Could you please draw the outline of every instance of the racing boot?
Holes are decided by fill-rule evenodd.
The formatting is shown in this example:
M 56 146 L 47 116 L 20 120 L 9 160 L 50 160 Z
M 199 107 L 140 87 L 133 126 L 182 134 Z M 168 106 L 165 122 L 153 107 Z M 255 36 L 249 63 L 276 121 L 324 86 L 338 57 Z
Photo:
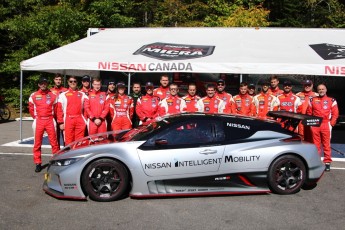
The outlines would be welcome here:
M 42 168 L 41 164 L 36 164 L 35 172 L 37 173 L 41 171 L 42 169 Z
M 325 171 L 328 172 L 330 171 L 330 168 L 331 164 L 330 163 L 326 163 L 325 166 Z

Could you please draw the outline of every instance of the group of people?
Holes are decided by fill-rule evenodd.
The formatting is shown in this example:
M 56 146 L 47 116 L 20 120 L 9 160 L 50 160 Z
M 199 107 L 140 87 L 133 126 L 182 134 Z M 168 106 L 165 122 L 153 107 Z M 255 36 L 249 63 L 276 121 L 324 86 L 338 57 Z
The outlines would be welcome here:
M 323 121 L 320 127 L 307 128 L 300 124 L 298 131 L 305 140 L 316 144 L 320 153 L 322 145 L 326 170 L 330 171 L 331 156 L 330 141 L 332 125 L 334 126 L 338 117 L 338 109 L 336 101 L 326 95 L 327 89 L 325 85 L 321 84 L 317 86 L 317 93 L 313 92 L 313 83 L 309 79 L 303 82 L 304 90 L 296 94 L 292 93 L 292 85 L 290 81 L 284 81 L 283 89 L 279 89 L 279 77 L 273 76 L 267 81 L 261 82 L 261 93 L 255 94 L 255 85 L 242 82 L 239 88 L 239 94 L 234 96 L 225 91 L 226 85 L 224 80 L 220 79 L 214 84 L 207 84 L 206 89 L 206 97 L 198 97 L 196 84 L 189 83 L 186 96 L 180 97 L 178 84 L 170 83 L 168 75 L 162 75 L 160 79 L 160 85 L 157 89 L 152 82 L 145 82 L 145 94 L 141 94 L 141 85 L 138 81 L 132 84 L 132 94 L 126 95 L 126 86 L 124 82 L 108 82 L 107 92 L 101 92 L 101 79 L 84 76 L 82 80 L 82 88 L 78 90 L 76 77 L 72 76 L 68 77 L 68 89 L 62 86 L 62 76 L 58 74 L 54 77 L 54 87 L 48 90 L 48 80 L 41 77 L 38 83 L 39 90 L 31 94 L 29 101 L 29 111 L 34 120 L 33 126 L 35 141 L 33 151 L 34 155 L 35 171 L 39 173 L 42 169 L 41 150 L 43 134 L 46 130 L 51 145 L 53 154 L 59 151 L 60 145 L 59 141 L 61 130 L 64 134 L 64 144 L 66 145 L 87 135 L 100 133 L 112 130 L 115 131 L 129 129 L 150 122 L 150 120 L 170 114 L 189 112 L 220 113 L 237 114 L 256 117 L 263 119 L 272 119 L 267 116 L 267 112 L 281 110 L 323 117 Z

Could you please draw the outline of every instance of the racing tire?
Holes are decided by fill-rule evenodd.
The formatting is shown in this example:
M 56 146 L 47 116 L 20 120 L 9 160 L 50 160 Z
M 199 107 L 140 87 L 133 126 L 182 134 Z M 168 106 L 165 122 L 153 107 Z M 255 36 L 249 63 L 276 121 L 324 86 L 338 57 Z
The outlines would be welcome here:
M 115 160 L 107 159 L 99 159 L 89 164 L 83 172 L 81 180 L 83 189 L 93 201 L 106 202 L 118 200 L 123 197 L 128 190 L 129 182 L 129 176 L 126 168 L 119 162 Z
M 5 107 L 0 108 L 0 116 L 2 120 L 8 121 L 10 119 L 11 115 L 11 113 L 8 107 L 5 106 Z
M 297 193 L 305 183 L 306 175 L 306 169 L 304 164 L 301 159 L 295 156 L 289 155 L 285 155 L 280 157 L 273 161 L 269 168 L 268 175 L 268 183 L 270 188 L 272 192 L 283 195 L 292 194 Z

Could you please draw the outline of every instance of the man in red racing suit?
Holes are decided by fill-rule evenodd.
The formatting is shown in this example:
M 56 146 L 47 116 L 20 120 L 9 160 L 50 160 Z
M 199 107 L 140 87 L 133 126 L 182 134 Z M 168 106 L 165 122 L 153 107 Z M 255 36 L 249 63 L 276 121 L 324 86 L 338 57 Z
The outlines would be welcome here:
M 132 123 L 131 121 L 133 114 L 134 109 L 132 96 L 125 95 L 125 91 L 126 87 L 124 83 L 120 81 L 117 85 L 117 90 L 118 90 L 117 94 L 109 99 L 108 98 L 109 108 L 110 114 L 112 118 L 112 124 L 111 122 L 112 130 L 114 131 L 130 129 L 132 128 Z
M 177 95 L 179 90 L 177 84 L 173 83 L 169 86 L 170 91 L 170 95 L 169 95 L 161 101 L 160 100 L 159 107 L 159 116 L 164 116 L 164 115 L 181 113 L 185 111 L 186 107 L 186 103 L 182 98 Z
M 206 96 L 202 98 L 197 102 L 198 110 L 199 112 L 210 113 L 223 113 L 225 108 L 224 103 L 224 101 L 215 96 L 215 86 L 212 84 L 208 84 L 206 90 L 207 96 Z
M 158 115 L 158 111 L 159 107 L 158 105 L 160 100 L 159 97 L 153 95 L 153 90 L 154 86 L 152 82 L 147 82 L 145 86 L 146 94 L 137 100 L 136 111 L 137 114 L 140 120 L 140 124 L 142 124 L 151 120 L 157 117 Z
M 255 109 L 253 103 L 253 98 L 248 93 L 248 87 L 247 83 L 243 82 L 240 85 L 239 91 L 240 93 L 232 98 L 233 101 L 232 106 L 232 111 L 233 113 L 247 116 L 253 116 Z
M 169 95 L 170 95 L 169 86 L 169 79 L 168 75 L 162 75 L 160 79 L 160 87 L 153 90 L 153 95 L 159 97 L 161 101 L 162 100 Z
M 78 91 L 77 86 L 77 80 L 75 76 L 70 76 L 68 80 L 69 87 L 68 91 L 61 93 L 58 100 L 57 120 L 60 126 L 60 130 L 65 130 L 65 145 L 67 145 L 74 141 L 84 137 L 85 130 L 86 126 L 86 120 L 83 113 L 83 109 L 85 101 L 89 98 L 82 92 Z
M 190 83 L 188 86 L 188 94 L 185 96 L 181 98 L 184 99 L 186 103 L 186 112 L 198 112 L 197 101 L 201 99 L 196 93 L 197 92 L 195 83 Z
M 336 100 L 326 95 L 327 89 L 323 83 L 317 86 L 317 91 L 319 95 L 310 99 L 306 114 L 316 116 L 322 117 L 323 119 L 320 127 L 311 127 L 313 140 L 314 144 L 317 146 L 320 156 L 321 154 L 321 144 L 323 149 L 324 155 L 324 160 L 323 160 L 326 165 L 326 171 L 330 171 L 330 165 L 332 161 L 331 156 L 331 146 L 330 146 L 332 127 L 335 125 L 339 115 L 339 112 Z
M 267 81 L 264 81 L 261 85 L 261 92 L 257 95 L 253 97 L 254 112 L 253 115 L 259 118 L 264 119 L 268 119 L 267 114 L 270 111 L 277 111 L 279 107 L 279 100 L 273 94 L 269 93 L 269 84 L 271 84 Z
M 48 135 L 49 140 L 52 147 L 52 152 L 53 154 L 57 153 L 60 149 L 57 141 L 56 130 L 56 123 L 54 119 L 54 115 L 56 111 L 57 101 L 57 96 L 50 91 L 47 87 L 48 83 L 48 80 L 44 78 L 40 78 L 38 85 L 39 86 L 39 90 L 31 94 L 29 101 L 29 111 L 34 120 L 32 127 L 34 132 L 33 160 L 36 165 L 35 172 L 40 172 L 42 169 L 41 165 L 42 161 L 41 156 L 41 148 L 44 131 L 46 131 Z

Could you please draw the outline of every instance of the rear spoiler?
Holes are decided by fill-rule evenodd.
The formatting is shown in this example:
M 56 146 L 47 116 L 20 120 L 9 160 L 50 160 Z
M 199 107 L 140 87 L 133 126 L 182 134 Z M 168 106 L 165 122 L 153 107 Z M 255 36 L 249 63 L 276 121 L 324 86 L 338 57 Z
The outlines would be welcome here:
M 292 127 L 294 131 L 295 130 L 300 122 L 305 126 L 313 126 L 318 127 L 321 125 L 322 119 L 321 117 L 314 116 L 296 113 L 292 112 L 284 111 L 271 111 L 267 113 L 267 116 L 275 118 L 279 118 L 284 125 L 283 126 L 284 128 L 288 128 Z

